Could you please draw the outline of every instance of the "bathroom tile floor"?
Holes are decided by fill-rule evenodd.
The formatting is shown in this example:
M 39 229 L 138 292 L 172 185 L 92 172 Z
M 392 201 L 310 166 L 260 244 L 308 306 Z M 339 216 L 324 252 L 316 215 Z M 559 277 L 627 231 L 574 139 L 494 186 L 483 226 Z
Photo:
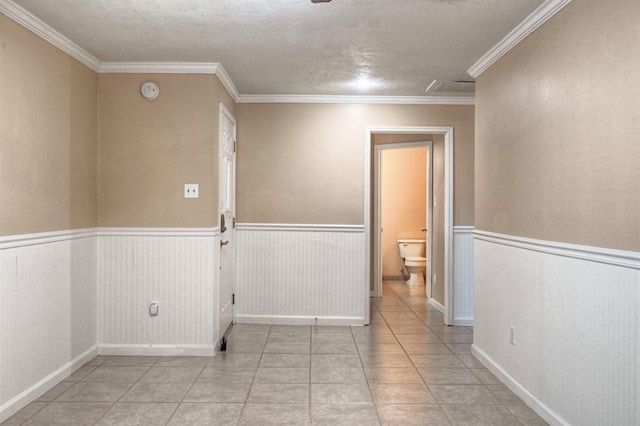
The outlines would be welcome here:
M 371 300 L 371 325 L 367 327 L 325 327 L 237 324 L 229 331 L 227 352 L 211 357 L 97 357 L 6 421 L 5 425 L 202 425 L 309 425 L 542 425 L 547 424 L 525 405 L 471 355 L 472 328 L 443 326 L 443 315 L 426 304 L 424 289 L 411 289 L 402 282 L 384 282 L 384 297 Z

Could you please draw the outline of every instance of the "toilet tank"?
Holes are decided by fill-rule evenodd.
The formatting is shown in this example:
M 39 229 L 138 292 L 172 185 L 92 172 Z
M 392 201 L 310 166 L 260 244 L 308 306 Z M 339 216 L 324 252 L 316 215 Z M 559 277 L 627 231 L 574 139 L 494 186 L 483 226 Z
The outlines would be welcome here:
M 408 257 L 417 257 L 419 256 L 424 257 L 425 253 L 425 239 L 400 239 L 397 240 L 400 252 L 400 256 L 404 259 Z

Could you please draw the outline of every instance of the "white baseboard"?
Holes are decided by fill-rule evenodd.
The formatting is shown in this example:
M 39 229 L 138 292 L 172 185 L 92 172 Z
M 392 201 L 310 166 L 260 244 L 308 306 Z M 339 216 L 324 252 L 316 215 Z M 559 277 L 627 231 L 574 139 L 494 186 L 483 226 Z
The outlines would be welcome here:
M 299 316 L 270 316 L 248 315 L 236 315 L 234 323 L 257 324 L 297 325 L 309 325 L 332 326 L 363 326 L 365 323 L 364 318 L 352 317 L 321 317 Z
M 89 361 L 98 355 L 98 346 L 95 345 L 47 376 L 0 407 L 0 423 L 5 421 L 17 412 L 49 390 Z
M 472 354 L 494 374 L 515 394 L 528 406 L 532 409 L 541 417 L 551 425 L 571 425 L 565 420 L 551 409 L 510 375 L 483 351 L 474 344 L 471 346 Z
M 216 347 L 209 345 L 129 345 L 107 344 L 100 344 L 98 347 L 98 354 L 112 356 L 211 356 L 215 355 Z
M 469 317 L 465 318 L 464 317 L 460 318 L 454 318 L 453 326 L 472 326 L 474 325 L 474 321 L 473 317 Z
M 433 307 L 444 315 L 445 314 L 445 310 L 444 306 L 435 300 L 434 298 L 430 298 L 428 303 Z

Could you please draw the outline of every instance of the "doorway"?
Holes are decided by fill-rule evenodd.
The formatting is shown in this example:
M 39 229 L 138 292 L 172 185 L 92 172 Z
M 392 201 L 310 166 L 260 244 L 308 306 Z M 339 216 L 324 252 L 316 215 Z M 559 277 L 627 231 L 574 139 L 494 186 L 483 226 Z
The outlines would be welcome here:
M 425 292 L 427 299 L 431 298 L 431 280 L 433 268 L 432 220 L 433 180 L 433 141 L 401 142 L 390 142 L 395 139 L 404 140 L 409 135 L 379 135 L 374 145 L 374 188 L 373 197 L 375 226 L 373 234 L 374 250 L 373 293 L 374 297 L 383 297 L 383 280 L 406 280 L 408 272 L 399 253 L 397 239 L 425 239 L 426 270 L 424 275 L 425 281 Z M 377 143 L 381 136 L 385 137 L 381 143 Z
M 368 126 L 365 132 L 364 163 L 365 175 L 364 212 L 365 232 L 364 251 L 369 254 L 365 258 L 365 282 L 363 288 L 363 298 L 365 317 L 365 324 L 370 324 L 370 298 L 372 294 L 374 271 L 376 267 L 374 248 L 374 209 L 373 198 L 374 181 L 373 177 L 374 163 L 374 149 L 373 136 L 378 134 L 385 135 L 393 134 L 440 135 L 443 140 L 442 148 L 443 165 L 442 199 L 436 201 L 442 210 L 443 234 L 443 272 L 441 277 L 437 277 L 437 281 L 443 286 L 443 304 L 439 306 L 432 304 L 444 313 L 444 324 L 453 326 L 453 198 L 453 168 L 454 136 L 453 127 L 445 126 L 404 126 L 388 127 Z

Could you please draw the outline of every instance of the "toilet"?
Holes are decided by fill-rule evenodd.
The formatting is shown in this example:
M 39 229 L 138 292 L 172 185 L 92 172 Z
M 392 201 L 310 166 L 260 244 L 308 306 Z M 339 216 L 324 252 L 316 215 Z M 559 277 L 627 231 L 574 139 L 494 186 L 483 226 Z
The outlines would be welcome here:
M 426 269 L 425 246 L 425 240 L 421 239 L 397 239 L 401 258 L 403 258 L 405 266 L 410 274 L 410 278 L 406 283 L 410 286 L 425 285 L 424 274 Z

